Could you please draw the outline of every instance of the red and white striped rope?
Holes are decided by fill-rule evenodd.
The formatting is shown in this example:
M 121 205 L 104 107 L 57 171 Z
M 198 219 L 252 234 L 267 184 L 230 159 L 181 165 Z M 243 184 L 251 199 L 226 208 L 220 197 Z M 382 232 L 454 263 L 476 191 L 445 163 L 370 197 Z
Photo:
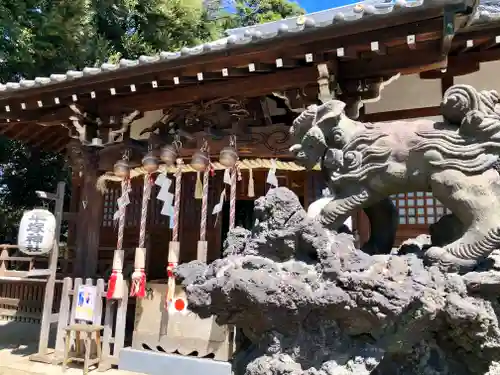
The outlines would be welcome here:
M 117 250 L 123 250 L 123 243 L 124 233 L 126 214 L 126 204 L 124 204 L 125 197 L 128 193 L 129 187 L 129 179 L 123 179 L 121 183 L 121 195 L 120 200 L 121 204 L 118 208 L 119 212 L 118 231 L 117 240 Z
M 230 230 L 234 228 L 235 227 L 236 213 L 236 197 L 237 177 L 238 173 L 237 166 L 236 166 L 232 168 L 231 178 L 230 193 L 230 213 L 229 228 Z
M 144 174 L 144 181 L 142 201 L 141 208 L 140 227 L 139 236 L 139 247 L 144 249 L 145 245 L 145 240 L 147 219 L 148 209 L 152 186 L 153 180 L 152 182 L 151 174 Z
M 203 181 L 202 204 L 201 216 L 200 229 L 200 241 L 206 241 L 207 218 L 208 204 L 208 193 L 209 177 L 210 171 L 207 169 L 204 173 L 203 177 Z
M 182 159 L 178 159 L 177 162 L 178 169 L 175 175 L 174 210 L 173 226 L 172 241 L 178 242 L 179 232 L 180 207 L 181 196 L 182 178 L 182 167 L 183 163 Z

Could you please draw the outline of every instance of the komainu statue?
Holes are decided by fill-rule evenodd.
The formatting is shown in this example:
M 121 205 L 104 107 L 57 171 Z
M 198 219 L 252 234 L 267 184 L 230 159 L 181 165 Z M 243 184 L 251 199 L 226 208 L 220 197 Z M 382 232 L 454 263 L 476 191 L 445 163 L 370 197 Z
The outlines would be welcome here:
M 362 123 L 349 119 L 344 112 L 345 103 L 333 100 L 318 106 L 311 106 L 294 121 L 291 131 L 298 142 L 290 148 L 300 163 L 309 168 L 320 162 L 328 185 L 334 196 L 322 209 L 317 218 L 324 227 L 336 230 L 350 214 L 361 207 L 368 213 L 373 225 L 374 217 L 378 219 L 378 227 L 384 227 L 377 215 L 376 205 L 387 204 L 389 195 L 417 191 L 429 191 L 450 210 L 462 224 L 463 230 L 458 239 L 442 246 L 432 246 L 425 252 L 425 259 L 436 262 L 445 269 L 467 271 L 473 269 L 492 252 L 500 248 L 500 108 L 496 107 L 500 100 L 500 95 L 495 91 L 478 91 L 469 85 L 456 85 L 446 90 L 441 106 L 443 122 L 425 119 L 398 121 L 383 123 Z M 397 217 L 394 209 L 390 216 L 384 215 L 387 226 L 388 238 L 393 241 L 394 224 Z

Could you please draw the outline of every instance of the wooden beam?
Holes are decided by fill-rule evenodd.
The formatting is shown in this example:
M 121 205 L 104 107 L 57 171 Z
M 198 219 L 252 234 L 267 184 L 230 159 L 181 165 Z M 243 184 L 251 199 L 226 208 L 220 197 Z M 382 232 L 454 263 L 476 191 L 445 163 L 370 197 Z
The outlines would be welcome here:
M 454 42 L 463 43 L 470 39 L 474 40 L 488 38 L 494 38 L 498 35 L 500 35 L 500 28 L 498 26 L 491 28 L 487 28 L 481 27 L 476 30 L 468 31 L 457 32 L 454 38 Z
M 287 71 L 280 71 L 267 75 L 258 75 L 233 79 L 221 82 L 207 82 L 191 87 L 181 87 L 169 90 L 155 91 L 148 93 L 139 93 L 122 97 L 111 97 L 107 100 L 88 104 L 98 105 L 100 112 L 114 112 L 130 106 L 142 110 L 162 109 L 169 106 L 201 99 L 228 96 L 233 96 L 236 92 L 246 96 L 257 96 L 267 94 L 273 91 L 302 86 L 316 82 L 317 74 L 314 67 L 305 67 Z M 381 56 L 365 61 L 340 62 L 342 72 L 341 78 L 358 78 L 369 75 L 390 74 L 400 71 L 404 72 L 440 68 L 446 65 L 440 56 L 434 58 L 432 52 L 419 51 L 409 52 L 396 56 Z M 42 109 L 31 111 L 22 112 L 23 121 L 54 122 L 66 120 L 70 114 L 70 110 L 62 106 L 56 109 Z
M 370 50 L 371 42 L 378 42 L 380 47 L 387 45 L 391 46 L 396 45 L 404 45 L 409 35 L 414 35 L 419 37 L 419 42 L 426 42 L 440 39 L 442 35 L 442 19 L 433 19 L 415 23 L 410 23 L 406 25 L 386 28 L 373 31 L 367 34 L 355 34 L 347 36 L 336 37 L 326 41 L 324 40 L 313 42 L 307 45 L 307 49 L 324 52 L 333 52 L 343 47 L 347 57 L 348 50 Z M 303 52 L 305 46 L 296 46 L 297 51 Z
M 460 47 L 459 47 L 457 51 L 454 51 L 455 54 L 461 54 L 466 52 L 476 47 L 475 41 L 472 39 L 468 39 L 465 41 L 465 45 L 463 45 Z
M 17 121 L 12 118 L 19 118 L 21 122 L 31 122 L 46 123 L 59 122 L 63 120 L 67 121 L 70 116 L 74 114 L 69 107 L 65 106 L 59 106 L 51 108 L 36 109 L 16 112 L 11 115 L 5 115 L 4 118 L 8 118 L 11 121 Z M 86 103 L 80 103 L 83 107 L 87 108 Z M 7 120 L 0 120 L 4 122 Z
M 50 129 L 50 127 L 46 127 L 46 130 L 49 130 L 45 132 L 44 136 L 39 137 L 36 141 L 31 143 L 31 146 L 43 149 L 47 148 L 41 146 L 46 143 L 48 141 L 54 140 L 54 138 L 59 141 L 61 141 L 62 140 L 61 135 L 61 131 L 59 130 L 54 129 Z M 67 136 L 68 138 L 69 140 L 69 136 Z
M 5 133 L 4 134 L 9 138 L 17 139 L 18 140 L 22 139 L 22 136 L 27 133 L 34 129 L 33 128 L 31 124 L 26 124 L 23 126 L 19 126 L 20 130 L 13 135 L 9 135 L 10 133 L 10 131 Z
M 248 70 L 243 68 L 225 67 L 227 68 L 222 68 L 220 71 L 220 75 L 224 78 L 229 78 L 246 77 L 249 75 Z
M 457 65 L 466 63 L 473 64 L 471 63 L 487 62 L 491 61 L 500 60 L 500 49 L 490 49 L 486 50 L 469 52 L 463 55 L 453 56 L 449 56 L 449 65 Z
M 445 74 L 441 79 L 441 92 L 444 97 L 444 94 L 450 87 L 454 85 L 454 76 L 450 74 Z
M 54 152 L 58 154 L 65 150 L 67 148 L 68 144 L 63 144 L 59 145 L 55 150 L 54 148 Z
M 281 71 L 270 74 L 263 74 L 221 82 L 213 83 L 208 82 L 195 87 L 185 87 L 164 91 L 159 91 L 154 94 L 138 94 L 122 98 L 118 100 L 110 99 L 99 104 L 104 109 L 113 111 L 125 107 L 133 106 L 143 111 L 149 111 L 167 108 L 176 105 L 195 101 L 220 97 L 231 97 L 239 94 L 249 97 L 259 96 L 268 94 L 272 92 L 304 86 L 309 83 L 316 83 L 318 74 L 316 67 L 310 66 L 291 70 Z M 335 75 L 335 70 L 331 72 Z
M 52 139 L 46 142 L 42 142 L 38 147 L 45 150 L 51 150 L 49 151 L 55 150 L 59 148 L 61 143 L 66 144 L 70 138 L 67 134 L 62 135 L 58 135 L 54 134 L 55 135 L 51 135 L 50 139 Z
M 28 101 L 36 103 L 42 96 L 44 101 L 52 103 L 55 96 L 59 97 L 62 103 L 63 98 L 76 93 L 88 93 L 104 85 L 116 87 L 138 82 L 153 80 L 159 74 L 169 71 L 190 71 L 195 73 L 204 69 L 208 71 L 217 71 L 225 67 L 233 67 L 245 65 L 252 61 L 264 61 L 261 56 L 267 56 L 276 58 L 289 56 L 293 53 L 312 53 L 319 49 L 314 49 L 315 45 L 326 47 L 331 45 L 333 49 L 358 43 L 366 43 L 368 38 L 375 40 L 384 41 L 402 33 L 404 38 L 408 33 L 415 34 L 443 29 L 440 20 L 443 10 L 441 6 L 431 9 L 424 7 L 418 7 L 413 10 L 396 16 L 367 18 L 362 22 L 347 22 L 329 27 L 319 28 L 313 32 L 307 33 L 292 34 L 286 37 L 239 46 L 237 45 L 221 51 L 156 63 L 144 64 L 128 69 L 121 69 L 44 86 L 32 88 L 28 90 L 11 91 L 0 94 L 0 100 L 3 104 L 4 100 Z M 340 45 L 333 46 L 332 42 L 332 29 L 334 29 L 335 40 L 339 40 Z M 439 24 L 438 28 L 434 27 Z
M 151 94 L 161 90 L 158 84 L 159 81 L 164 82 L 168 78 L 168 82 L 171 82 L 169 88 L 180 86 L 185 84 L 194 85 L 207 81 L 206 77 L 216 79 L 219 74 L 224 72 L 229 73 L 229 68 L 222 68 L 218 67 L 216 71 L 209 71 L 216 66 L 211 67 L 201 67 L 205 70 L 197 72 L 195 76 L 185 76 L 191 74 L 195 74 L 193 68 L 189 67 L 189 71 L 178 71 L 174 77 L 162 77 L 174 74 L 166 72 L 162 73 L 160 78 L 157 73 L 154 77 L 141 77 L 141 82 L 146 80 L 146 83 L 138 83 L 134 84 L 138 93 L 146 94 L 145 90 Z M 108 84 L 115 88 L 112 95 L 109 87 L 101 85 L 94 89 L 95 99 L 78 94 L 78 102 L 90 106 L 94 107 L 105 98 L 113 97 L 118 98 L 125 96 L 134 95 L 134 91 L 122 89 L 119 85 L 126 82 L 119 80 Z M 71 103 L 72 101 L 71 97 L 64 97 L 63 93 L 58 93 L 58 104 L 49 109 L 48 107 L 39 108 L 35 105 L 35 101 L 28 98 L 23 101 L 27 104 L 26 110 L 16 112 L 15 116 L 19 116 L 24 121 L 30 120 L 25 113 L 35 110 L 40 110 L 47 111 L 44 120 L 52 121 L 55 118 L 50 116 L 50 111 L 56 111 Z M 291 68 L 293 64 L 297 59 L 281 58 L 270 61 L 274 63 L 257 62 L 248 64 L 248 69 L 254 68 L 253 72 L 269 72 L 275 69 L 274 65 L 279 61 L 283 61 L 283 67 Z M 408 36 L 408 28 L 404 28 L 399 27 L 380 30 L 371 33 L 370 36 L 378 36 L 387 40 L 391 40 L 389 36 L 393 37 Z M 420 35 L 425 35 L 424 40 L 435 40 L 440 33 L 433 31 L 437 24 L 436 20 L 431 20 L 417 25 L 416 32 L 428 32 Z M 267 53 L 260 55 L 258 59 L 265 59 L 272 56 L 281 56 L 301 54 L 313 48 L 310 46 L 303 45 L 295 47 L 292 51 L 279 52 L 274 50 L 273 54 Z M 352 40 L 354 44 L 361 43 L 364 39 L 366 45 L 366 35 L 352 35 L 353 36 L 333 39 L 338 43 L 348 43 L 345 41 Z M 346 57 L 356 58 L 358 55 L 354 49 L 350 47 L 346 49 L 341 47 L 335 51 Z M 333 48 L 331 42 L 322 44 L 322 49 L 330 50 Z M 311 62 L 307 57 L 313 55 L 306 52 L 303 56 L 306 63 Z M 385 48 L 374 48 L 380 53 L 385 52 Z M 199 79 L 200 74 L 204 75 L 204 79 Z M 157 86 L 152 86 L 152 82 L 156 82 Z M 390 34 L 391 29 L 396 35 Z M 53 99 L 48 98 L 48 103 Z M 318 57 L 322 54 L 314 54 Z M 13 108 L 16 107 L 14 102 Z M 316 62 L 320 62 L 321 58 Z M 126 84 L 130 84 L 129 80 Z
M 3 135 L 8 132 L 18 124 L 17 122 L 13 122 L 15 123 L 10 123 L 4 126 L 0 129 L 0 135 Z
M 357 59 L 359 55 L 357 51 L 354 48 L 350 47 L 340 47 L 336 49 L 336 56 L 340 59 Z
M 343 80 L 350 79 L 357 79 L 364 78 L 368 76 L 381 76 L 395 74 L 399 72 L 403 74 L 409 74 L 418 73 L 427 70 L 445 68 L 447 64 L 446 56 L 442 56 L 440 51 L 429 48 L 428 50 L 409 52 L 395 56 L 386 55 L 386 56 L 375 57 L 371 59 L 343 62 L 339 62 L 339 75 Z
M 370 51 L 378 55 L 385 55 L 387 52 L 387 47 L 383 44 L 382 44 L 378 41 L 372 41 L 370 44 Z
M 46 127 L 42 126 L 38 126 L 38 129 L 34 131 L 30 135 L 30 136 L 23 139 L 23 143 L 29 143 L 41 136 L 41 135 L 46 129 Z
M 480 62 L 471 60 L 464 59 L 460 59 L 459 62 L 455 59 L 450 58 L 448 61 L 448 65 L 445 72 L 438 69 L 436 70 L 431 70 L 420 73 L 420 79 L 441 79 L 446 76 L 458 76 L 470 74 L 479 71 L 480 67 Z
M 265 73 L 269 73 L 274 71 L 274 67 L 272 64 L 257 62 L 250 62 L 247 66 L 248 72 L 253 73 L 258 73 L 256 72 Z
M 441 114 L 439 105 L 435 107 L 429 107 L 408 109 L 374 113 L 365 113 L 363 116 L 363 121 L 370 122 L 393 121 L 405 119 L 409 119 L 423 117 L 439 116 Z
M 486 42 L 481 44 L 478 48 L 482 51 L 497 47 L 499 44 L 500 46 L 500 35 L 496 35 L 496 36 L 490 39 Z
M 276 59 L 275 60 L 275 66 L 277 69 L 286 68 L 295 68 L 300 67 L 301 63 L 300 61 L 296 59 L 283 57 L 284 58 L 280 57 Z
M 417 48 L 416 40 L 416 36 L 413 34 L 409 35 L 407 35 L 406 42 L 407 45 L 409 49 L 414 50 Z

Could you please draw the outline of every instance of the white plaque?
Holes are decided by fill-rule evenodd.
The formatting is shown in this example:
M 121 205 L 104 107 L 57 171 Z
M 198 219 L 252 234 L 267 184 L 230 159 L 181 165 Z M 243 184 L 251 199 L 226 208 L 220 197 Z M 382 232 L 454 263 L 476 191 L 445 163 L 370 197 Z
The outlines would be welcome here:
M 97 294 L 97 290 L 95 286 L 89 286 L 85 285 L 79 287 L 78 292 L 77 301 L 77 305 L 75 311 L 75 320 L 79 321 L 77 320 L 94 323 L 94 314 Z M 96 322 L 99 324 L 101 322 Z
M 54 215 L 49 211 L 45 209 L 34 209 L 24 213 L 20 223 L 18 237 L 18 244 L 20 251 L 28 255 L 38 255 L 45 254 L 51 251 L 54 245 L 56 226 L 56 220 Z

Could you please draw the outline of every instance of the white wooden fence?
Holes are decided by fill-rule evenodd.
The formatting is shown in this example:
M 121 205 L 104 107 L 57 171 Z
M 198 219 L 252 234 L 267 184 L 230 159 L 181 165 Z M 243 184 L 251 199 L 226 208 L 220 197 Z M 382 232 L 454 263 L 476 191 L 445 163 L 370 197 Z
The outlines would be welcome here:
M 99 279 L 94 283 L 94 279 L 86 279 L 85 284 L 90 286 L 95 285 L 97 288 L 97 297 L 95 308 L 95 323 L 104 325 L 104 330 L 102 338 L 102 357 L 99 367 L 99 371 L 105 371 L 118 364 L 118 358 L 120 350 L 124 348 L 127 306 L 128 302 L 128 288 L 125 282 L 124 298 L 120 300 L 106 300 L 106 284 L 104 279 Z M 84 281 L 79 278 L 74 280 L 68 277 L 63 280 L 60 306 L 58 316 L 55 347 L 53 354 L 44 358 L 40 358 L 40 356 L 33 357 L 32 360 L 56 364 L 62 363 L 64 352 L 64 339 L 65 333 L 64 328 L 75 323 L 75 316 L 78 297 L 78 290 Z M 73 345 L 75 338 L 73 335 L 72 340 Z

